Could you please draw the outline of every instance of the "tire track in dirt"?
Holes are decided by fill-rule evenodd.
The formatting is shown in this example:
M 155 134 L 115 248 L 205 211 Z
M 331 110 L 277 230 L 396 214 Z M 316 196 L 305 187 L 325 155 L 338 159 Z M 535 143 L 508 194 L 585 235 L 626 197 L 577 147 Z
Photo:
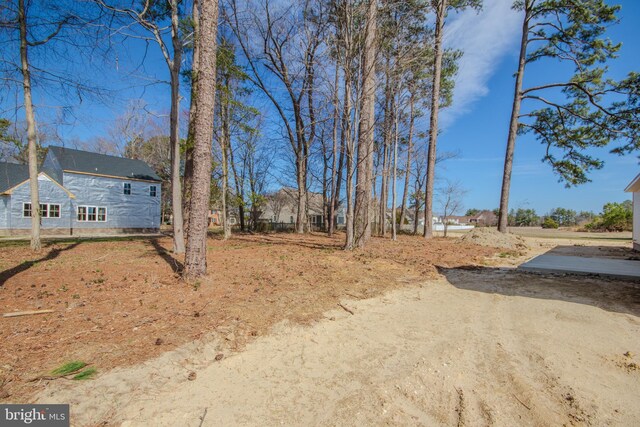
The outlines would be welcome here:
M 386 425 L 461 426 L 632 425 L 640 423 L 640 409 L 633 403 L 640 390 L 637 379 L 613 364 L 602 364 L 602 354 L 623 348 L 635 353 L 640 352 L 640 328 L 629 330 L 628 313 L 608 312 L 594 305 L 550 298 L 535 293 L 554 283 L 499 270 L 481 271 L 449 270 L 445 279 L 426 283 L 421 287 L 391 292 L 379 298 L 344 302 L 354 312 L 353 316 L 340 308 L 325 314 L 327 319 L 308 327 L 281 324 L 269 335 L 258 339 L 243 351 L 215 363 L 206 358 L 210 348 L 203 347 L 198 354 L 185 349 L 178 356 L 107 374 L 88 384 L 58 384 L 39 399 L 72 403 L 72 412 L 80 425 L 108 424 L 130 426 L 147 425 L 150 419 L 157 426 L 171 425 L 198 426 L 204 409 L 208 410 L 204 425 Z M 171 378 L 185 368 L 175 366 L 187 360 L 198 376 L 193 382 Z M 526 293 L 517 293 L 517 287 L 527 285 Z M 593 371 L 599 374 L 591 377 L 583 373 Z

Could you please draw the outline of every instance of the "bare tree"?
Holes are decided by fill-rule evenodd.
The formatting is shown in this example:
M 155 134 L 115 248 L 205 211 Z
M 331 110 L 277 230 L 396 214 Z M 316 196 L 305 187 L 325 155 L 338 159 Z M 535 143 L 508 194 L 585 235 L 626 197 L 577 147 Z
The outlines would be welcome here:
M 293 6 L 279 9 L 266 0 L 253 11 L 240 11 L 236 0 L 229 0 L 231 26 L 247 61 L 250 79 L 265 95 L 271 101 L 285 129 L 286 138 L 290 145 L 294 156 L 297 188 L 298 208 L 296 222 L 296 232 L 303 233 L 307 222 L 306 212 L 308 163 L 310 148 L 316 136 L 315 97 L 315 67 L 326 23 L 322 16 L 324 4 L 307 1 L 300 2 L 300 10 Z M 263 74 L 264 69 L 280 83 L 286 95 L 281 97 Z M 252 46 L 254 38 L 259 40 L 262 51 L 258 53 Z M 240 16 L 244 14 L 250 17 L 249 22 Z
M 461 186 L 459 182 L 453 182 L 448 181 L 438 190 L 440 205 L 443 213 L 444 237 L 447 237 L 447 234 L 449 222 L 448 217 L 455 215 L 461 211 L 463 207 L 463 199 L 466 192 Z
M 358 150 L 356 192 L 354 211 L 354 236 L 353 247 L 364 247 L 371 236 L 371 220 L 370 216 L 371 200 L 371 193 L 373 181 L 373 164 L 375 109 L 375 91 L 376 77 L 375 72 L 377 13 L 377 0 L 369 0 L 368 4 L 362 65 L 362 93 L 360 101 L 360 112 Z
M 145 0 L 139 9 L 133 8 L 121 8 L 108 3 L 103 0 L 95 0 L 103 8 L 113 13 L 114 18 L 122 20 L 123 28 L 118 28 L 115 33 L 143 39 L 155 42 L 159 48 L 164 58 L 170 74 L 171 103 L 170 118 L 170 127 L 172 174 L 173 242 L 173 252 L 179 254 L 185 251 L 184 239 L 182 203 L 181 165 L 181 152 L 179 132 L 180 73 L 182 62 L 183 42 L 180 32 L 180 26 L 181 12 L 179 8 L 179 0 L 167 0 L 166 4 L 156 3 L 150 0 Z M 126 34 L 123 29 L 129 27 L 129 22 L 133 22 L 149 36 L 140 36 L 132 34 Z M 170 30 L 171 47 L 170 49 L 163 36 Z M 168 28 L 163 26 L 161 22 L 168 18 L 170 22 Z
M 353 106 L 359 104 L 359 71 L 357 66 L 358 48 L 358 42 L 360 15 L 359 11 L 352 0 L 341 0 L 333 3 L 332 15 L 335 22 L 335 51 L 343 73 L 342 97 L 343 96 L 340 132 L 340 154 L 334 192 L 332 201 L 334 213 L 339 203 L 340 186 L 343 164 L 345 167 L 346 230 L 345 249 L 349 250 L 354 248 L 354 215 L 353 180 L 356 167 L 355 158 L 355 141 L 358 128 L 352 124 L 358 122 L 358 109 Z
M 198 107 L 194 120 L 193 184 L 190 208 L 191 215 L 185 257 L 185 268 L 184 275 L 187 280 L 192 280 L 205 274 L 207 266 L 206 257 L 206 246 L 208 226 L 207 221 L 209 206 L 211 178 L 211 154 L 213 134 L 213 120 L 215 103 L 216 83 L 216 61 L 218 6 L 218 0 L 201 0 L 198 45 L 198 67 L 196 101 Z
M 28 49 L 29 43 L 27 39 L 27 17 L 24 2 L 24 0 L 18 0 L 18 15 L 20 30 L 20 49 L 21 67 L 23 78 L 24 100 L 26 119 L 27 124 L 29 177 L 31 201 L 31 249 L 38 252 L 41 248 L 40 233 L 40 217 L 39 202 L 38 179 L 38 169 L 37 148 L 35 118 L 32 99 L 31 86 L 31 81 L 28 56 Z M 52 33 L 48 38 L 54 37 L 56 33 Z M 41 43 L 46 43 L 46 40 L 42 40 Z
M 19 53 L 17 61 L 11 51 L 4 51 L 0 59 L 0 65 L 3 76 L 2 84 L 12 86 L 21 86 L 27 129 L 27 144 L 31 205 L 31 248 L 35 251 L 41 250 L 38 175 L 38 137 L 35 108 L 33 98 L 34 80 L 63 99 L 70 94 L 79 95 L 95 90 L 84 82 L 80 76 L 62 72 L 46 60 L 55 54 L 68 54 L 73 50 L 77 56 L 82 46 L 91 45 L 90 31 L 86 31 L 98 17 L 92 16 L 93 10 L 78 8 L 74 3 L 50 4 L 32 4 L 23 0 L 3 2 L 0 10 L 3 14 L 0 31 L 14 33 L 8 39 L 18 41 Z M 32 62 L 33 52 L 39 52 L 47 68 L 42 67 L 42 61 L 36 65 Z M 7 98 L 9 90 L 0 92 L 0 98 Z M 97 46 L 94 55 L 99 52 Z M 16 100 L 20 97 L 16 91 Z M 59 87 L 57 92 L 52 88 Z

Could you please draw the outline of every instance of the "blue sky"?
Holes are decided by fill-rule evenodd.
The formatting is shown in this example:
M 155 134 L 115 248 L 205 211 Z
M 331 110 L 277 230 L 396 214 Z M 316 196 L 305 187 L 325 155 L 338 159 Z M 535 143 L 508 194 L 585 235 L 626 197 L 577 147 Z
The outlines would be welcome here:
M 473 12 L 466 12 L 451 23 L 449 35 L 450 45 L 466 49 L 458 80 L 468 81 L 457 85 L 456 101 L 450 111 L 443 113 L 445 125 L 438 147 L 445 150 L 461 149 L 461 157 L 448 161 L 438 175 L 460 182 L 468 191 L 465 197 L 465 207 L 493 208 L 498 206 L 514 81 L 513 74 L 517 66 L 520 17 L 509 8 L 510 0 L 487 0 L 483 11 L 478 16 Z M 567 190 L 548 165 L 541 162 L 544 147 L 530 135 L 518 137 L 515 154 L 510 203 L 511 208 L 534 208 L 540 215 L 557 206 L 569 207 L 578 210 L 600 211 L 605 202 L 629 200 L 630 196 L 622 191 L 639 172 L 637 155 L 616 156 L 609 154 L 607 149 L 593 151 L 606 162 L 604 168 L 591 174 L 592 182 Z M 622 7 L 619 24 L 611 28 L 608 35 L 614 41 L 623 43 L 618 58 L 610 63 L 611 76 L 620 78 L 630 71 L 640 69 L 640 2 L 634 0 L 617 1 Z M 556 81 L 558 75 L 548 61 L 529 68 L 525 75 L 525 85 Z
M 438 177 L 460 182 L 466 190 L 465 208 L 494 208 L 498 206 L 508 123 L 513 93 L 513 74 L 516 68 L 521 17 L 509 8 L 513 0 L 485 0 L 481 13 L 470 11 L 451 17 L 447 24 L 446 45 L 464 50 L 457 80 L 453 106 L 441 113 L 442 132 L 439 141 L 439 151 L 460 151 L 460 156 L 441 165 L 437 171 Z M 130 100 L 143 98 L 149 109 L 162 116 L 169 112 L 169 86 L 164 82 L 168 75 L 166 65 L 156 45 L 150 44 L 147 49 L 138 41 L 129 41 L 114 47 L 106 62 L 91 56 L 82 57 L 72 66 L 75 71 L 81 70 L 97 83 L 104 83 L 117 90 L 104 100 L 85 98 L 82 103 L 76 103 L 70 126 L 60 127 L 62 141 L 86 140 L 105 135 L 116 117 L 122 114 Z M 569 189 L 559 182 L 549 166 L 541 162 L 543 147 L 529 135 L 518 137 L 511 191 L 510 208 L 534 208 L 540 215 L 557 206 L 600 212 L 603 203 L 628 199 L 623 189 L 639 171 L 637 155 L 613 156 L 605 148 L 595 153 L 606 162 L 604 168 L 589 175 L 593 182 Z M 640 2 L 636 0 L 617 0 L 622 6 L 621 23 L 611 28 L 608 34 L 614 41 L 624 43 L 618 58 L 610 63 L 612 77 L 621 78 L 631 70 L 640 70 Z M 35 97 L 39 119 L 55 117 L 62 102 L 50 93 L 44 94 L 36 90 Z M 548 63 L 529 67 L 524 85 L 557 80 L 556 69 Z M 269 111 L 268 104 L 256 100 L 261 109 Z M 428 115 L 419 126 L 428 128 Z M 275 125 L 267 121 L 265 128 L 275 129 Z M 141 64 L 139 58 L 146 52 L 145 62 Z M 187 101 L 182 101 L 182 109 L 188 108 Z M 22 119 L 24 112 L 18 111 L 18 119 Z M 187 90 L 183 86 L 183 94 L 188 97 Z

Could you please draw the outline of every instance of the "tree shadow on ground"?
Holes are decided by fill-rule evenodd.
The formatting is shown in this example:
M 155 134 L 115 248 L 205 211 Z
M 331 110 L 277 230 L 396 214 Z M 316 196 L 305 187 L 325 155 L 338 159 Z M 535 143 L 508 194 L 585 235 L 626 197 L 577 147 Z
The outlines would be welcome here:
M 9 269 L 0 272 L 0 287 L 4 286 L 5 282 L 11 278 L 21 273 L 26 271 L 35 265 L 42 262 L 50 261 L 58 257 L 63 252 L 68 251 L 78 246 L 83 242 L 78 241 L 63 247 L 57 246 L 56 243 L 51 243 L 46 246 L 53 246 L 46 255 L 38 259 L 25 261 L 18 265 Z
M 327 250 L 341 250 L 344 246 L 344 242 L 342 238 L 339 239 L 330 237 L 323 233 L 309 233 L 305 234 L 285 233 L 244 233 L 232 235 L 232 238 L 239 242 L 243 242 L 257 244 L 278 245 L 289 246 L 297 246 L 308 249 Z
M 182 262 L 178 261 L 168 250 L 163 247 L 157 238 L 149 239 L 149 242 L 156 252 L 171 268 L 174 273 L 180 273 L 184 270 L 184 266 Z
M 571 303 L 591 305 L 607 311 L 628 314 L 640 317 L 640 282 L 636 281 L 595 276 L 544 274 L 523 272 L 512 269 L 471 266 L 456 268 L 437 267 L 438 272 L 447 278 L 449 283 L 459 289 L 508 296 L 563 301 Z

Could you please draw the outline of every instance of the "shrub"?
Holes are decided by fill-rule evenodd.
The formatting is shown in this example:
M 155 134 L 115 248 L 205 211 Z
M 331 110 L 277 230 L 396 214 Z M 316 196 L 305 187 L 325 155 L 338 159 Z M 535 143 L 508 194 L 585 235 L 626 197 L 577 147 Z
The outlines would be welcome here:
M 546 217 L 543 222 L 542 224 L 542 228 L 549 229 L 557 229 L 559 228 L 559 224 L 554 219 L 550 217 Z
M 622 203 L 608 203 L 604 205 L 602 215 L 596 218 L 590 223 L 585 226 L 585 229 L 592 231 L 632 231 L 633 211 L 631 202 L 624 202 Z

